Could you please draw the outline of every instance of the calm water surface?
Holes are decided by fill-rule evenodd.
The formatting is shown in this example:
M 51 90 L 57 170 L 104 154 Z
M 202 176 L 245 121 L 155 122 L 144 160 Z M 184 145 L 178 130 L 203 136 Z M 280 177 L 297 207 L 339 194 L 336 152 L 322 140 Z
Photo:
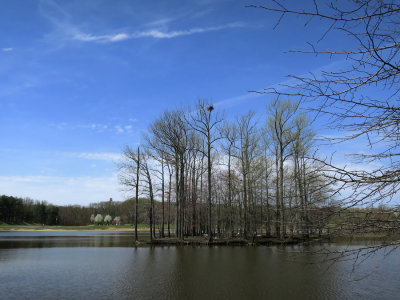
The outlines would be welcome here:
M 152 247 L 133 248 L 133 232 L 0 232 L 0 299 L 196 299 L 400 299 L 400 252 L 395 252 L 384 259 L 383 253 L 379 253 L 352 271 L 352 262 L 343 262 L 335 264 L 328 268 L 328 264 L 316 263 L 322 258 L 314 254 L 305 254 L 295 255 L 296 251 L 305 250 L 297 247 Z M 330 249 L 335 250 L 344 246 L 330 245 Z

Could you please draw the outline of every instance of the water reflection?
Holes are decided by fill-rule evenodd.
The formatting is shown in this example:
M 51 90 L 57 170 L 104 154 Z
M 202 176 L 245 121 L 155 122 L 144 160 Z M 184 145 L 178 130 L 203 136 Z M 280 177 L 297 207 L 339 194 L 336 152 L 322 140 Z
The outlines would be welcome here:
M 0 232 L 0 249 L 11 248 L 38 248 L 61 247 L 132 247 L 134 244 L 134 237 L 132 232 L 14 232 Z M 143 238 L 145 238 L 146 234 L 143 234 Z
M 352 299 L 356 298 L 373 299 L 396 299 L 400 292 L 398 266 L 400 262 L 400 253 L 395 253 L 382 261 L 379 270 L 373 269 L 383 257 L 378 255 L 351 274 L 352 264 L 348 262 L 337 263 L 327 270 L 327 264 L 309 264 L 321 260 L 316 255 L 309 252 L 293 257 L 293 252 L 301 249 L 294 247 L 155 247 L 138 248 L 129 247 L 133 242 L 132 233 L 81 233 L 43 234 L 34 234 L 0 235 L 0 298 L 31 299 L 77 298 L 124 299 Z M 360 281 L 354 281 L 372 270 L 373 274 Z

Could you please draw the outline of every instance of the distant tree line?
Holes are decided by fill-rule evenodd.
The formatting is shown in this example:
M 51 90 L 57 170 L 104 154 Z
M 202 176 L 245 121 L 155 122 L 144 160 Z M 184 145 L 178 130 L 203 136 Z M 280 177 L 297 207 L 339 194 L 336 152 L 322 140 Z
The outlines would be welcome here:
M 36 224 L 70 226 L 84 226 L 93 223 L 91 216 L 100 214 L 104 217 L 108 215 L 113 218 L 109 223 L 111 224 L 115 217 L 120 217 L 119 223 L 124 224 L 132 224 L 134 221 L 134 199 L 129 199 L 123 202 L 115 201 L 109 201 L 93 203 L 88 206 L 71 205 L 65 206 L 59 206 L 48 203 L 44 201 L 36 201 L 29 198 L 21 198 L 3 195 L 0 198 L 0 223 L 15 224 Z M 148 199 L 139 199 L 140 204 L 138 214 L 138 220 L 139 224 L 148 224 Z M 156 212 L 155 219 L 157 223 L 161 223 L 161 214 Z M 160 205 L 162 204 L 157 202 L 155 205 L 157 212 L 161 212 Z M 174 218 L 174 213 L 170 218 Z
M 23 198 L 25 199 L 10 196 L 2 195 L 0 198 L 0 222 L 11 224 L 36 223 L 44 224 L 49 225 L 54 225 L 58 224 L 59 220 L 59 207 L 47 203 L 43 201 L 35 201 L 28 198 Z

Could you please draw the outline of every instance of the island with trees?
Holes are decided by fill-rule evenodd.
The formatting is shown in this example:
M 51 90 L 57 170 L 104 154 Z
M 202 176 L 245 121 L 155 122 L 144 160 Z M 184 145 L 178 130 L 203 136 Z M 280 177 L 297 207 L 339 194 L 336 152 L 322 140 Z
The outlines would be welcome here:
M 146 223 L 151 243 L 180 243 L 191 241 L 211 244 L 226 241 L 242 240 L 246 243 L 269 242 L 308 241 L 316 238 L 342 236 L 354 237 L 358 235 L 382 238 L 382 246 L 399 246 L 400 215 L 398 193 L 399 181 L 399 102 L 398 98 L 399 48 L 397 24 L 400 10 L 397 1 L 351 1 L 346 8 L 337 6 L 333 2 L 322 4 L 315 0 L 310 8 L 286 7 L 282 1 L 271 1 L 264 5 L 250 5 L 247 9 L 256 9 L 277 17 L 276 28 L 288 17 L 304 18 L 305 26 L 317 22 L 325 31 L 308 50 L 291 50 L 297 54 L 335 57 L 348 61 L 341 70 L 324 70 L 300 76 L 292 74 L 287 84 L 254 92 L 265 95 L 268 100 L 265 110 L 258 115 L 250 111 L 234 118 L 226 118 L 216 105 L 206 99 L 200 99 L 191 106 L 166 110 L 151 123 L 139 146 L 126 146 L 118 166 L 120 184 L 132 195 L 132 199 L 119 203 L 103 202 L 86 207 L 74 206 L 56 206 L 42 202 L 6 196 L 0 197 L 0 221 L 9 224 L 87 225 L 93 215 L 92 223 L 111 222 L 130 224 L 135 228 L 135 242 L 139 240 L 137 233 L 140 226 Z M 369 151 L 350 153 L 350 161 L 359 163 L 348 166 L 337 164 L 333 158 L 319 152 L 318 132 L 313 128 L 312 119 L 327 117 L 327 127 L 341 135 L 334 137 L 325 137 L 325 142 L 336 144 L 344 142 L 363 143 Z M 317 45 L 331 34 L 336 34 L 351 41 L 349 48 L 320 50 Z M 377 167 L 365 168 L 372 161 Z

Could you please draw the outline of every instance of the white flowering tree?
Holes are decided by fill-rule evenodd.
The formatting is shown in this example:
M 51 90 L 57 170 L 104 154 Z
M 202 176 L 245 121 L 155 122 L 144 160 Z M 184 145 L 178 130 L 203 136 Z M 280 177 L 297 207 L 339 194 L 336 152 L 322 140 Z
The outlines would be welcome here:
M 121 219 L 120 216 L 116 216 L 114 219 L 114 220 L 113 224 L 118 225 L 122 224 L 121 223 Z
M 94 219 L 94 223 L 98 225 L 103 223 L 103 216 L 101 214 L 97 214 L 95 218 Z
M 104 223 L 109 224 L 111 223 L 112 219 L 113 218 L 109 215 L 106 215 L 104 218 Z

